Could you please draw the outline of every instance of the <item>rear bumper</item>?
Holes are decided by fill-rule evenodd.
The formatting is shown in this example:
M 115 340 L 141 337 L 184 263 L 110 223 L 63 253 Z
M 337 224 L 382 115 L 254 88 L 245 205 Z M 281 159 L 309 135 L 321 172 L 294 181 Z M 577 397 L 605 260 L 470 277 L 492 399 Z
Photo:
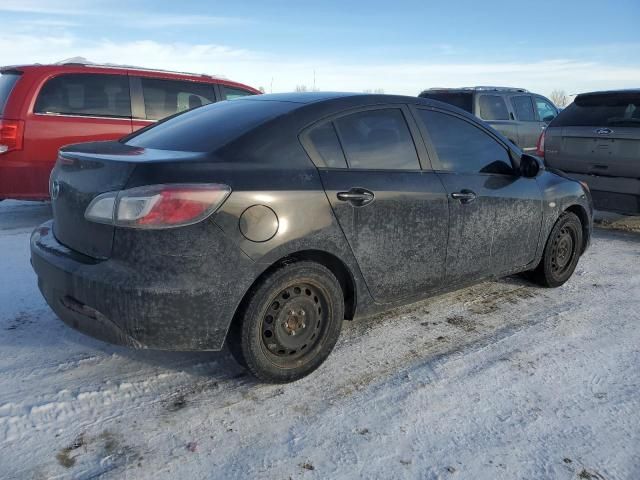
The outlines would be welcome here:
M 83 333 L 107 342 L 133 347 L 172 350 L 221 350 L 227 331 L 236 308 L 252 280 L 252 263 L 238 248 L 226 249 L 224 258 L 216 258 L 216 269 L 199 259 L 200 271 L 194 271 L 193 264 L 180 257 L 167 257 L 162 269 L 142 264 L 133 265 L 113 259 L 100 261 L 71 250 L 59 243 L 53 235 L 52 222 L 50 221 L 35 229 L 31 237 L 31 262 L 38 278 L 38 285 L 48 304 L 65 323 Z
M 611 177 L 568 173 L 567 175 L 574 179 L 585 182 L 589 185 L 592 195 L 595 209 L 630 214 L 640 214 L 640 179 L 621 177 Z

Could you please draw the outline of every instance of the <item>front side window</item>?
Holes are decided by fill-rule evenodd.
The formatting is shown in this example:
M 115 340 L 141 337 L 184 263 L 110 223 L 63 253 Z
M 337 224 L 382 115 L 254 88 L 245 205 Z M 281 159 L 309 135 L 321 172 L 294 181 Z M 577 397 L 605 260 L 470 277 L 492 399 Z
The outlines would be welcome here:
M 349 168 L 366 169 L 420 169 L 419 162 L 415 146 L 407 124 L 401 109 L 397 108 L 387 108 L 389 109 L 370 110 L 356 113 L 339 118 L 334 122 L 346 155 Z
M 230 87 L 224 85 L 220 85 L 223 99 L 227 100 L 231 100 L 236 98 L 240 98 L 245 96 L 254 95 L 254 93 L 243 89 Z
M 35 113 L 42 113 L 126 118 L 131 116 L 131 108 L 128 75 L 74 74 L 67 74 L 55 77 L 47 82 L 39 93 L 35 107 Z
M 541 98 L 537 97 L 535 101 L 540 121 L 549 122 L 554 119 L 557 115 L 557 111 L 555 107 L 545 100 Z
M 485 120 L 509 120 L 509 114 L 504 97 L 497 95 L 480 95 L 479 99 L 480 111 L 480 117 Z
M 516 113 L 516 116 L 519 121 L 533 122 L 536 121 L 536 116 L 533 108 L 533 104 L 530 95 L 524 95 L 522 96 L 515 96 L 511 98 L 512 104 Z
M 311 155 L 318 160 L 319 167 L 338 168 L 346 168 L 347 166 L 343 151 L 337 136 L 334 126 L 332 122 L 328 122 L 312 129 L 307 135 L 312 150 L 315 150 L 315 155 Z
M 507 149 L 499 143 L 485 131 L 458 117 L 434 111 L 419 109 L 419 117 L 425 125 L 437 154 L 440 165 L 439 169 L 457 173 L 482 173 L 509 174 L 513 172 L 509 155 Z
M 207 84 L 194 82 L 158 79 L 150 78 L 141 78 L 145 109 L 147 119 L 152 120 L 159 120 L 171 115 L 204 105 L 215 102 L 214 90 L 212 84 Z

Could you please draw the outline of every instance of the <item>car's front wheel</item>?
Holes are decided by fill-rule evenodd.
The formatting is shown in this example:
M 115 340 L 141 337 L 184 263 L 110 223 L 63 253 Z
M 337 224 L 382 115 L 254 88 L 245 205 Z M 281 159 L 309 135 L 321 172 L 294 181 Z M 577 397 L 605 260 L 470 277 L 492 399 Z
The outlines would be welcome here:
M 228 339 L 231 352 L 239 363 L 247 368 L 260 380 L 277 383 L 294 381 L 312 372 L 328 357 L 338 339 L 344 317 L 343 292 L 337 279 L 328 268 L 313 262 L 302 261 L 291 264 L 287 264 L 268 274 L 253 291 L 235 321 Z
M 572 275 L 579 259 L 583 244 L 582 225 L 578 217 L 570 212 L 564 212 L 557 221 L 549 235 L 541 261 L 534 273 L 535 280 L 542 285 L 548 287 L 557 287 L 565 283 Z

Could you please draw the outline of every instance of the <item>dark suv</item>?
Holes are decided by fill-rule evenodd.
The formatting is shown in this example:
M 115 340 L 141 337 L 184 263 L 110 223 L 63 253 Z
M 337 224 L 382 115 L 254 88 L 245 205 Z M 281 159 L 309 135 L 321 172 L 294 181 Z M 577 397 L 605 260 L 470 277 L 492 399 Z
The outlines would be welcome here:
M 54 219 L 38 228 L 31 237 L 32 262 L 40 288 L 50 306 L 68 325 L 103 339 L 140 348 L 188 350 L 219 350 L 226 341 L 237 360 L 266 381 L 290 381 L 310 373 L 327 357 L 337 340 L 343 319 L 362 317 L 481 280 L 531 270 L 544 286 L 559 286 L 570 278 L 589 241 L 592 223 L 588 193 L 579 183 L 545 170 L 538 158 L 524 154 L 501 135 L 471 115 L 441 103 L 411 96 L 309 93 L 254 96 L 195 108 L 116 142 L 96 142 L 63 148 L 51 178 Z
M 539 136 L 551 120 L 557 116 L 558 110 L 552 102 L 547 98 L 520 88 L 498 87 L 491 87 L 487 86 L 452 89 L 436 88 L 423 91 L 419 96 L 423 98 L 429 98 L 451 104 L 477 116 L 492 126 L 524 151 L 533 153 L 536 147 Z
M 640 214 L 640 89 L 630 90 L 585 93 L 577 96 L 572 104 L 562 111 L 546 130 L 540 142 L 540 152 L 548 166 L 564 171 L 573 178 L 586 182 L 591 187 L 595 208 L 627 214 Z

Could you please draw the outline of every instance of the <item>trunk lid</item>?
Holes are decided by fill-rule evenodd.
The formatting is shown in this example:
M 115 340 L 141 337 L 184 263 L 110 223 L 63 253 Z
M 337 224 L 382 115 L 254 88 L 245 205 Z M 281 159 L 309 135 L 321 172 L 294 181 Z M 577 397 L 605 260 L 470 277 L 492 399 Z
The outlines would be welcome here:
M 71 249 L 94 258 L 105 259 L 110 256 L 114 240 L 115 227 L 86 220 L 84 214 L 91 201 L 100 194 L 124 189 L 136 166 L 142 163 L 166 161 L 175 161 L 193 157 L 194 153 L 151 150 L 129 146 L 119 142 L 94 142 L 66 147 L 61 150 L 55 167 L 51 174 L 50 189 L 54 222 L 54 234 L 58 241 Z

